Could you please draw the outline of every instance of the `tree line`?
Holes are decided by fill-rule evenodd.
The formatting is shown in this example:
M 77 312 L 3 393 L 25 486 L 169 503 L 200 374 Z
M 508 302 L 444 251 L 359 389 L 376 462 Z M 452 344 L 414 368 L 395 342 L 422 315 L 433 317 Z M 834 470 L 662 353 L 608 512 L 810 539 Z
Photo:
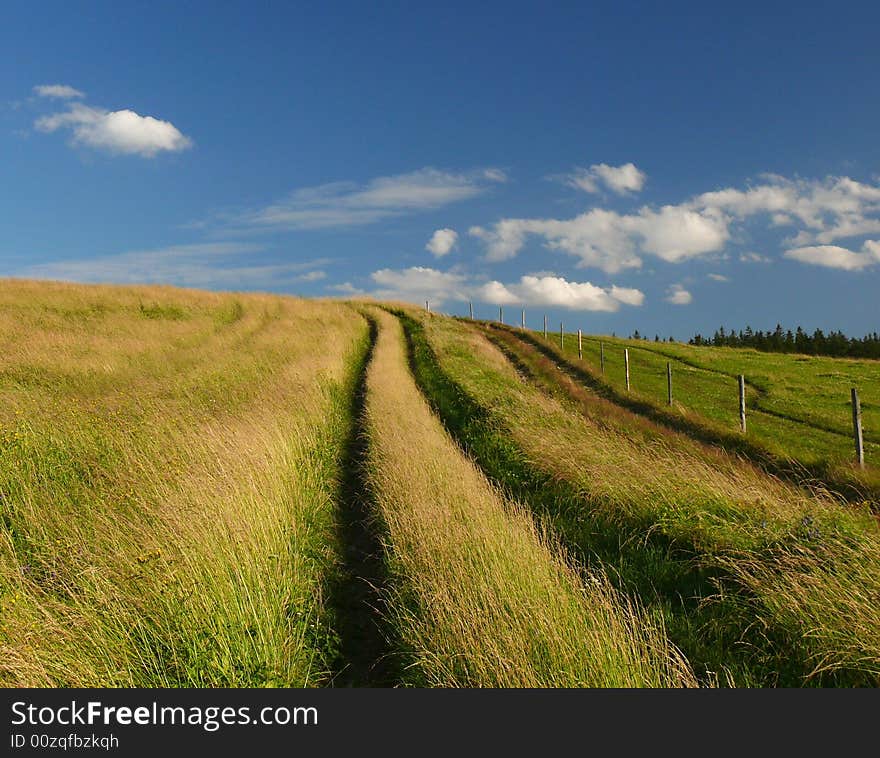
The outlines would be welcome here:
M 778 323 L 774 331 L 755 331 L 749 326 L 740 331 L 728 330 L 721 326 L 710 339 L 698 333 L 687 342 L 691 345 L 709 346 L 750 347 L 764 352 L 797 353 L 826 356 L 880 359 L 880 334 L 874 332 L 861 338 L 848 337 L 841 331 L 832 331 L 826 334 L 820 329 L 816 329 L 811 335 L 799 326 L 794 332 L 790 329 L 786 330 Z

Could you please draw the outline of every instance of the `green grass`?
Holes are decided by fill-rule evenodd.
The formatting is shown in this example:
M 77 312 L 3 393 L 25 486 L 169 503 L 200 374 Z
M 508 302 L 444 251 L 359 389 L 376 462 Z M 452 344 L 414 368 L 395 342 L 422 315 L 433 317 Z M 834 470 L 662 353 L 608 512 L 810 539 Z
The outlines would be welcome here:
M 880 530 L 867 505 L 781 480 L 739 455 L 771 458 L 770 445 L 725 430 L 726 416 L 663 407 L 652 394 L 628 398 L 537 338 L 405 310 L 400 319 L 371 307 L 379 337 L 361 314 L 367 306 L 261 295 L 198 292 L 162 287 L 99 287 L 11 280 L 0 289 L 0 684 L 8 686 L 311 686 L 373 683 L 433 686 L 507 686 L 878 685 L 880 673 Z M 717 372 L 693 368 L 700 381 L 718 380 Z M 816 429 L 815 418 L 785 422 Z
M 0 681 L 7 686 L 306 686 L 325 684 L 338 647 L 325 589 L 339 568 L 335 516 L 340 461 L 351 423 L 349 396 L 366 338 L 366 325 L 352 308 L 265 296 L 235 297 L 160 288 L 121 288 L 6 282 L 0 297 L 0 336 L 17 335 L 0 360 Z
M 694 686 L 694 677 L 678 652 L 670 646 L 659 618 L 649 615 L 610 585 L 599 564 L 581 578 L 572 570 L 553 541 L 546 538 L 519 504 L 504 498 L 460 452 L 431 413 L 407 369 L 401 327 L 388 313 L 376 313 L 380 333 L 368 375 L 366 426 L 369 439 L 369 482 L 386 532 L 391 581 L 390 622 L 404 646 L 406 681 L 423 686 L 515 687 Z
M 743 348 L 694 347 L 682 344 L 588 336 L 583 337 L 583 361 L 578 359 L 577 335 L 565 334 L 562 352 L 558 333 L 544 341 L 542 333 L 515 331 L 568 360 L 573 367 L 587 372 L 590 380 L 605 386 L 612 397 L 636 410 L 649 411 L 654 418 L 664 418 L 674 426 L 713 436 L 719 443 L 757 458 L 772 460 L 790 470 L 797 468 L 841 490 L 877 497 L 880 492 L 880 364 L 876 361 L 765 353 Z M 867 469 L 860 472 L 855 466 L 850 387 L 860 390 Z M 747 432 L 744 439 L 739 430 L 738 374 L 746 376 Z M 666 362 L 672 363 L 674 406 L 667 405 Z M 631 389 L 626 392 L 623 348 L 629 348 Z M 604 374 L 601 370 L 600 343 L 604 345 Z
M 498 354 L 494 356 L 465 325 L 434 318 L 425 320 L 425 338 L 410 324 L 418 377 L 450 429 L 495 480 L 521 495 L 585 564 L 601 559 L 617 570 L 622 585 L 636 590 L 644 602 L 664 616 L 672 639 L 683 649 L 698 672 L 715 672 L 739 684 L 876 684 L 880 665 L 877 633 L 865 631 L 878 623 L 876 604 L 869 599 L 880 585 L 877 567 L 880 545 L 875 522 L 867 515 L 799 492 L 751 468 L 655 426 L 600 399 L 592 418 L 525 385 Z M 836 582 L 816 582 L 816 576 L 831 574 Z

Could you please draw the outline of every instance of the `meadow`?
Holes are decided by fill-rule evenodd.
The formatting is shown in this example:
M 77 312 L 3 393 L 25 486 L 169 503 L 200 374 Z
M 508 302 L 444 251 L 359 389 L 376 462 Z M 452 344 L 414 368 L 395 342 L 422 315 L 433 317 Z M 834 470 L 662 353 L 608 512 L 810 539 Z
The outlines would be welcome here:
M 846 487 L 866 489 L 875 496 L 880 492 L 880 367 L 879 361 L 768 353 L 745 348 L 712 347 L 588 335 L 582 338 L 582 359 L 578 354 L 577 334 L 551 334 L 544 341 L 542 333 L 517 330 L 537 345 L 553 352 L 617 401 L 637 410 L 649 410 L 655 418 L 664 418 L 672 425 L 702 432 L 767 460 L 798 467 L 818 478 Z M 865 471 L 856 470 L 850 388 L 857 388 L 862 409 Z M 747 434 L 740 437 L 739 401 L 737 378 L 741 373 L 746 378 Z M 667 362 L 672 370 L 673 402 L 670 407 L 667 402 Z M 630 390 L 626 389 L 624 348 L 630 352 Z
M 632 380 L 645 396 L 619 399 L 606 342 L 606 384 L 590 365 L 543 342 L 543 336 L 456 320 L 401 305 L 124 286 L 92 286 L 5 279 L 0 283 L 0 685 L 174 687 L 420 686 L 421 687 L 875 686 L 880 683 L 880 531 L 870 490 L 872 467 L 845 480 L 862 488 L 860 499 L 833 489 L 845 460 L 828 457 L 826 480 L 777 474 L 761 456 L 788 439 L 767 423 L 753 449 L 725 447 L 727 416 L 655 403 L 647 371 L 662 360 L 665 399 L 665 359 L 648 344 L 632 353 L 651 353 Z M 783 380 L 784 366 L 767 380 L 760 400 L 794 414 L 786 404 L 810 374 Z M 710 397 L 706 378 L 683 347 L 664 343 L 655 350 L 682 351 L 676 378 L 689 367 L 701 376 L 681 392 Z M 829 402 L 790 422 L 817 428 L 835 423 Z M 866 386 L 866 430 L 875 410 Z M 665 413 L 688 417 L 677 427 Z
M 87 287 L 6 281 L 0 290 L 0 490 L 2 497 L 0 558 L 0 681 L 7 686 L 304 686 L 326 681 L 338 648 L 325 587 L 337 564 L 335 506 L 339 465 L 351 422 L 348 399 L 356 358 L 366 345 L 367 327 L 344 306 L 264 296 L 241 297 L 158 288 Z

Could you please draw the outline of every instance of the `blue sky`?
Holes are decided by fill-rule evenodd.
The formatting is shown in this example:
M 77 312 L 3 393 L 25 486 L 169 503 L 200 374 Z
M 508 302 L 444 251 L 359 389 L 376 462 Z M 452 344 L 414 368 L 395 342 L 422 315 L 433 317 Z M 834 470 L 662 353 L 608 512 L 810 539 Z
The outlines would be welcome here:
M 367 293 L 421 302 L 428 297 L 436 309 L 464 315 L 469 299 L 488 318 L 503 304 L 511 321 L 525 305 L 530 326 L 538 327 L 544 314 L 586 331 L 687 336 L 719 326 L 771 328 L 778 322 L 861 334 L 880 328 L 876 298 L 880 283 L 879 4 L 743 3 L 273 3 L 11 3 L 4 4 L 0 75 L 0 275 L 102 282 L 159 282 L 216 289 L 265 290 L 319 297 Z

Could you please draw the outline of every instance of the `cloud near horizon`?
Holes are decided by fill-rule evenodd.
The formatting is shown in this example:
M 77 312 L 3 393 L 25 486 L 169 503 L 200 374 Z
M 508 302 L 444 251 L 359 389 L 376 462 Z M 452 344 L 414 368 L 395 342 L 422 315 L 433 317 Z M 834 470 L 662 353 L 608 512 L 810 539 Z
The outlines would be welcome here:
M 264 251 L 264 246 L 231 242 L 215 242 L 179 245 L 162 248 L 129 251 L 118 254 L 32 265 L 14 272 L 16 276 L 43 279 L 59 279 L 85 283 L 168 284 L 191 287 L 232 289 L 268 289 L 282 286 L 319 281 L 327 277 L 321 267 L 331 263 L 332 259 L 322 258 L 312 260 L 275 263 L 241 263 L 241 256 L 254 256 Z
M 861 252 L 856 252 L 836 245 L 826 245 L 808 246 L 790 249 L 784 253 L 784 257 L 804 263 L 849 271 L 859 271 L 868 267 L 880 264 L 880 241 L 868 240 L 864 242 Z
M 520 277 L 519 281 L 506 284 L 496 280 L 480 282 L 459 271 L 441 271 L 427 267 L 411 267 L 403 270 L 383 269 L 373 272 L 371 279 L 378 287 L 369 292 L 355 288 L 348 283 L 344 290 L 336 289 L 351 294 L 368 294 L 382 300 L 400 300 L 422 304 L 426 299 L 438 307 L 449 300 L 460 301 L 476 300 L 497 305 L 539 306 L 558 307 L 575 311 L 595 311 L 616 312 L 621 305 L 642 306 L 645 294 L 636 289 L 613 286 L 604 289 L 589 282 L 572 282 L 562 277 L 527 275 Z

